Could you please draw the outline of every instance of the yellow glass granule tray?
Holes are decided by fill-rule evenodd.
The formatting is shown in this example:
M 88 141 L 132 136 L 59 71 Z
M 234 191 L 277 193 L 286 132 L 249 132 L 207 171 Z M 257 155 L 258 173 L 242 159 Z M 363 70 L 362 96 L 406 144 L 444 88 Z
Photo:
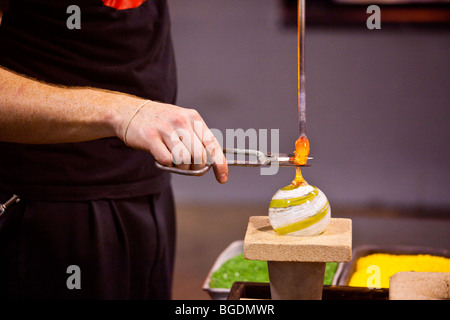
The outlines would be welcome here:
M 374 253 L 359 258 L 356 263 L 356 268 L 350 278 L 348 285 L 358 287 L 372 287 L 375 283 L 379 284 L 380 288 L 389 288 L 389 280 L 392 275 L 398 272 L 405 271 L 428 272 L 450 272 L 450 259 L 444 257 L 427 254 L 416 254 L 412 255 L 406 254 L 396 255 L 398 254 Z M 378 282 L 376 281 L 378 276 Z

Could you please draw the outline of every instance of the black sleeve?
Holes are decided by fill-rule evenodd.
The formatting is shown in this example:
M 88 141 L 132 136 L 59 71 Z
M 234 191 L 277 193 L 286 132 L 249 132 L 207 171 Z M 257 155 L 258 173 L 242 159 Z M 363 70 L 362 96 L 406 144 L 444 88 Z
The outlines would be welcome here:
M 7 12 L 9 8 L 9 4 L 10 0 L 0 0 L 0 11 Z

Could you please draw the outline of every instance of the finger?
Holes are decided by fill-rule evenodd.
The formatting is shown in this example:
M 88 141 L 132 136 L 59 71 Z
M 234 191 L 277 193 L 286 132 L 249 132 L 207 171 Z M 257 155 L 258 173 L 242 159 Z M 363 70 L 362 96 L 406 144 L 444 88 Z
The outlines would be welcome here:
M 203 168 L 206 165 L 208 157 L 207 155 L 207 151 L 199 137 L 195 134 L 193 134 L 193 141 L 191 154 L 193 161 L 192 166 L 191 164 L 191 169 L 196 170 Z
M 149 143 L 149 149 L 150 153 L 154 156 L 155 160 L 162 165 L 172 167 L 173 165 L 173 160 L 171 152 L 170 152 L 165 143 L 164 144 L 160 137 L 159 139 L 152 139 Z
M 179 138 L 189 152 L 191 157 L 191 164 L 190 169 L 195 170 L 202 169 L 206 164 L 207 158 L 207 154 L 205 149 L 202 143 L 198 137 L 191 128 L 187 129 L 179 128 L 175 131 L 177 131 Z
M 221 147 L 217 140 L 214 137 L 214 141 L 212 142 L 206 147 L 207 153 L 211 155 L 211 158 L 215 160 L 212 164 L 213 168 L 217 181 L 223 184 L 228 181 L 228 166 L 224 155 Z
M 196 134 L 201 140 L 204 147 L 205 147 L 208 158 L 208 161 L 211 161 L 213 168 L 217 181 L 223 184 L 227 182 L 228 178 L 228 167 L 222 148 L 210 129 L 207 126 L 205 122 L 201 119 L 202 120 L 196 120 L 194 124 L 194 130 Z
M 185 170 L 189 170 L 191 163 L 191 155 L 189 151 L 181 140 L 176 130 L 172 130 L 170 135 L 167 133 L 171 130 L 165 130 L 162 135 L 162 139 L 166 146 L 170 151 L 173 161 L 174 166 L 180 169 Z

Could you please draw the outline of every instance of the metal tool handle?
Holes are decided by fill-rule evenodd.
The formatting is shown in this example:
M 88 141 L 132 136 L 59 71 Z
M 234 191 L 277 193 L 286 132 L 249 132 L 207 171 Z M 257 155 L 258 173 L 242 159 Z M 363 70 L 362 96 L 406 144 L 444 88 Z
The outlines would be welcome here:
M 272 159 L 271 159 L 264 153 L 258 150 L 246 149 L 225 148 L 223 150 L 224 154 L 230 154 L 243 155 L 256 156 L 258 162 L 252 165 L 262 166 L 260 165 L 266 165 L 270 163 Z M 236 164 L 241 165 L 237 160 Z M 248 165 L 250 164 L 246 163 L 244 164 Z
M 20 201 L 20 200 L 19 196 L 15 195 L 13 195 L 10 199 L 3 204 L 0 204 L 0 217 L 5 212 L 7 208 L 11 206 L 11 205 Z
M 270 159 L 262 152 L 257 150 L 246 149 L 224 148 L 223 151 L 224 154 L 231 154 L 255 156 L 257 157 L 258 161 L 254 163 L 241 163 L 234 161 L 230 165 L 258 166 L 265 165 L 270 163 Z M 202 176 L 210 170 L 212 164 L 208 164 L 201 169 L 197 170 L 187 170 L 181 169 L 174 167 L 165 166 L 155 161 L 155 166 L 160 169 L 166 171 L 173 173 L 189 176 Z
M 208 172 L 211 167 L 211 164 L 208 164 L 204 167 L 198 170 L 187 170 L 181 169 L 174 167 L 165 166 L 155 161 L 155 166 L 160 169 L 166 171 L 173 173 L 190 176 L 202 176 L 207 172 Z
M 262 152 L 258 150 L 246 149 L 224 148 L 223 151 L 224 154 L 229 154 L 242 155 L 255 156 L 258 160 L 255 162 L 250 162 L 246 161 L 242 162 L 238 161 L 234 161 L 228 162 L 228 165 L 245 166 L 256 166 L 258 167 L 270 164 L 273 159 L 269 156 Z M 201 169 L 197 170 L 187 170 L 181 169 L 174 167 L 165 166 L 155 161 L 155 166 L 160 169 L 166 171 L 173 173 L 190 176 L 202 176 L 210 170 L 212 164 L 208 164 Z

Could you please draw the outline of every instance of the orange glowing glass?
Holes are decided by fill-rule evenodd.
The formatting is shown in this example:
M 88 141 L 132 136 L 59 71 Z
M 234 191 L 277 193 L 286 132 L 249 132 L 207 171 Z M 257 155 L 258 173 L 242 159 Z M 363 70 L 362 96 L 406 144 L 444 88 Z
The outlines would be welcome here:
M 299 165 L 305 165 L 307 162 L 310 150 L 310 146 L 308 138 L 306 136 L 302 136 L 296 141 L 295 145 L 295 149 L 294 153 L 295 157 L 294 158 L 294 162 Z
M 293 161 L 297 164 L 302 165 L 306 164 L 309 155 L 310 147 L 308 138 L 305 136 L 301 136 L 296 142 L 295 144 L 296 148 L 294 152 L 294 157 Z M 295 178 L 292 182 L 291 184 L 295 186 L 301 186 L 308 185 L 308 184 L 304 178 L 303 178 L 300 167 L 296 167 L 296 174 Z

